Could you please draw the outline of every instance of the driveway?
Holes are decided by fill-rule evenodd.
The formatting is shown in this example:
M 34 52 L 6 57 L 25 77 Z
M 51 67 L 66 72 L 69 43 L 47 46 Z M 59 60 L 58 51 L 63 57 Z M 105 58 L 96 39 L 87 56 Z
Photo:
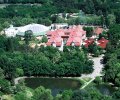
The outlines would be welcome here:
M 93 60 L 94 64 L 94 71 L 90 74 L 82 74 L 81 78 L 94 78 L 98 76 L 102 76 L 102 74 L 101 73 L 104 66 L 103 65 L 101 62 L 101 60 L 102 60 L 104 55 L 100 55 L 99 57 L 95 57 L 90 59 Z

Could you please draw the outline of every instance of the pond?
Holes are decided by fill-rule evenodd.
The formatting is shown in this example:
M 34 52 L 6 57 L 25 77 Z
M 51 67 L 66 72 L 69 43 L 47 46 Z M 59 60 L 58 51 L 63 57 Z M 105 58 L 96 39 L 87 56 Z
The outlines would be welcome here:
M 99 84 L 101 85 L 96 85 L 96 87 L 102 94 L 107 95 L 112 95 L 114 91 L 115 93 L 116 89 L 110 85 L 108 84 Z
M 74 90 L 78 90 L 82 84 L 81 83 L 79 80 L 64 78 L 25 78 L 25 80 L 26 86 L 27 86 L 34 89 L 40 86 L 43 86 L 48 89 L 51 89 L 52 93 L 53 97 L 54 96 L 59 93 L 63 92 L 65 90 L 71 90 L 69 89 Z

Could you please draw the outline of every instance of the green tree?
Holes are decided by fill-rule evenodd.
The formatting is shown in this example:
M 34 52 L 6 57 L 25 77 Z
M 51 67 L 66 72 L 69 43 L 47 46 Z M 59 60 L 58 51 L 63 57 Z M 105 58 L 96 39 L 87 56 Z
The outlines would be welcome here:
M 71 100 L 92 100 L 90 94 L 85 90 L 80 90 L 73 92 L 73 94 L 71 98 Z
M 120 45 L 119 43 L 120 37 L 120 32 L 119 28 L 120 30 L 120 25 L 114 25 L 112 26 L 111 26 L 109 31 L 108 32 L 108 39 L 110 40 L 111 44 L 114 48 L 117 48 L 118 45 Z
M 29 40 L 30 42 L 33 36 L 33 32 L 31 30 L 27 30 L 29 31 L 26 31 L 24 36 L 25 44 L 28 45 L 29 45 Z
M 4 35 L 0 35 L 0 48 L 4 50 L 6 50 L 6 44 L 5 44 L 7 39 Z
M 70 90 L 66 90 L 61 94 L 57 94 L 55 98 L 54 96 L 54 100 L 70 100 L 73 92 Z
M 65 22 L 64 18 L 58 17 L 57 16 L 56 23 L 65 23 Z
M 67 21 L 68 24 L 71 25 L 75 25 L 76 21 L 75 20 L 77 19 L 73 18 L 69 18 Z
M 4 79 L 0 79 L 0 91 L 4 93 L 10 93 L 11 92 L 10 89 L 10 82 Z
M 22 91 L 17 93 L 14 98 L 16 99 L 14 100 L 33 100 L 31 98 L 33 95 L 31 90 L 26 88 L 24 88 L 26 89 Z
M 83 28 L 86 32 L 86 36 L 88 37 L 92 37 L 93 35 L 93 28 L 91 27 L 83 27 Z
M 95 78 L 94 82 L 99 85 L 100 83 L 101 85 L 102 80 L 99 76 Z
M 0 79 L 3 79 L 5 76 L 4 77 L 4 73 L 3 69 L 0 68 Z
M 108 22 L 107 20 L 108 24 L 108 26 L 114 25 L 116 23 L 116 19 L 115 15 L 111 14 L 110 13 L 107 17 Z
M 120 89 L 119 89 L 115 92 L 114 92 L 112 96 L 114 100 L 119 100 L 120 98 Z
M 17 77 L 25 75 L 24 74 L 24 73 L 23 69 L 19 68 L 16 68 L 15 76 Z
M 10 23 L 7 21 L 5 21 L 2 25 L 3 28 L 9 28 L 10 27 Z
M 85 0 L 85 6 L 86 4 L 85 8 L 85 12 L 87 12 L 89 14 L 94 14 L 95 13 L 95 9 L 94 4 L 92 0 Z
M 66 90 L 62 93 L 61 100 L 70 100 L 73 92 L 70 90 Z
M 33 97 L 33 100 L 53 100 L 53 98 L 51 94 L 51 91 L 49 89 L 45 89 L 45 88 L 41 86 L 35 89 L 32 99 Z
M 43 43 L 47 43 L 48 40 L 46 36 L 43 36 L 41 42 Z

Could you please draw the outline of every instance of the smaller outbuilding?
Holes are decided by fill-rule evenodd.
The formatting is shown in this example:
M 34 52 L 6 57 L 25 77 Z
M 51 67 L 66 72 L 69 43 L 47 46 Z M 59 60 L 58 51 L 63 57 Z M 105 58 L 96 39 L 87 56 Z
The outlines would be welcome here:
M 104 49 L 105 49 L 109 41 L 110 40 L 108 40 L 103 37 L 99 40 L 98 41 L 98 46 L 99 46 Z
M 94 33 L 95 35 L 99 35 L 103 32 L 103 28 L 99 27 L 97 27 L 96 29 L 95 27 Z
M 88 48 L 89 46 L 89 45 L 93 44 L 95 40 L 92 38 L 90 38 L 84 41 L 84 43 L 85 47 Z

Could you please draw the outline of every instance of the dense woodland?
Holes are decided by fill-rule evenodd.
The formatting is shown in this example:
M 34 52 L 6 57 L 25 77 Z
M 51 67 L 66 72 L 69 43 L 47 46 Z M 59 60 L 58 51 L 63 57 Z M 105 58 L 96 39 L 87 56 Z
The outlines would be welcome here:
M 22 70 L 24 71 L 24 75 L 31 76 L 31 75 L 38 76 L 76 76 L 80 76 L 82 72 L 83 73 L 88 73 L 92 72 L 93 69 L 92 68 L 93 62 L 89 60 L 88 61 L 87 54 L 83 51 L 76 47 L 65 47 L 64 52 L 60 52 L 57 48 L 51 47 L 41 47 L 40 49 L 34 48 L 36 49 L 31 49 L 24 44 L 25 45 L 20 45 L 18 40 L 16 37 L 15 39 L 11 38 L 5 38 L 4 36 L 0 36 L 1 45 L 0 54 L 0 64 L 1 68 L 5 71 L 5 77 L 8 78 L 13 79 L 17 73 L 16 71 L 18 70 Z M 6 49 L 1 49 L 4 48 Z
M 80 0 L 41 0 L 7 0 L 9 1 L 8 3 L 16 4 L 17 5 L 10 5 L 4 8 L 1 8 L 0 11 L 0 30 L 2 30 L 4 28 L 9 27 L 10 24 L 14 24 L 12 25 L 17 26 L 25 25 L 31 23 L 39 23 L 47 25 L 50 25 L 51 23 L 60 22 L 67 22 L 70 24 L 81 24 L 100 25 L 106 25 L 107 27 L 111 25 L 111 24 L 118 23 L 119 25 L 120 21 L 120 4 L 119 0 Z M 81 16 L 80 16 L 77 18 L 69 18 L 69 16 L 68 15 L 69 20 L 67 20 L 67 21 L 62 18 L 60 18 L 57 16 L 51 16 L 52 14 L 63 13 L 63 14 L 68 13 L 79 13 L 80 9 L 81 10 L 86 14 L 91 14 L 93 15 L 85 18 L 85 16 L 81 18 Z M 35 3 L 40 2 L 40 4 L 28 5 L 22 5 L 18 4 L 18 6 L 16 3 L 29 3 L 27 2 Z M 97 16 L 99 17 L 96 17 Z
M 92 72 L 93 68 L 93 62 L 89 60 L 88 59 L 86 54 L 87 53 L 83 51 L 76 47 L 66 47 L 64 48 L 64 52 L 60 52 L 58 49 L 51 47 L 41 47 L 39 50 L 38 48 L 32 49 L 27 45 L 30 43 L 26 42 L 25 43 L 27 44 L 20 45 L 19 42 L 19 38 L 7 38 L 3 35 L 4 36 L 0 36 L 0 84 L 1 88 L 0 89 L 0 95 L 7 94 L 15 94 L 10 98 L 13 99 L 13 98 L 16 100 L 28 100 L 26 99 L 33 100 L 71 100 L 76 100 L 76 95 L 79 95 L 80 97 L 85 94 L 81 92 L 83 91 L 77 91 L 74 93 L 73 91 L 69 90 L 64 91 L 62 94 L 57 94 L 57 96 L 55 97 L 53 97 L 50 90 L 43 87 L 39 87 L 34 90 L 27 87 L 22 82 L 14 87 L 13 84 L 12 80 L 16 77 L 23 76 L 23 75 L 30 76 L 32 75 L 37 76 L 53 76 L 57 77 L 68 76 L 79 76 L 83 73 L 88 73 Z M 84 90 L 89 99 L 94 97 L 92 95 L 90 96 L 91 93 L 87 92 L 87 90 Z M 99 98 L 104 97 L 104 98 L 108 98 L 108 96 L 105 96 L 103 95 L 98 91 Z M 32 95 L 27 95 L 28 93 Z M 26 41 L 28 39 L 24 40 Z
M 113 26 L 112 26 L 108 32 L 108 37 L 109 35 L 110 42 L 107 47 L 107 51 L 104 59 L 105 67 L 104 72 L 105 70 L 105 73 L 104 80 L 108 82 L 111 82 L 115 85 L 119 87 L 120 85 L 120 76 L 119 78 L 120 72 L 120 25 L 115 25 Z
M 82 90 L 75 91 L 67 90 L 60 94 L 55 97 L 52 96 L 50 90 L 43 87 L 39 87 L 34 90 L 29 88 L 25 86 L 24 82 L 20 82 L 20 84 L 14 86 L 13 81 L 14 77 L 25 76 L 52 76 L 56 77 L 71 76 L 79 76 L 83 73 L 91 73 L 93 70 L 93 62 L 87 58 L 87 52 L 95 53 L 97 47 L 93 46 L 87 49 L 85 48 L 80 49 L 76 47 L 65 47 L 63 52 L 61 52 L 57 49 L 53 47 L 45 47 L 37 48 L 33 49 L 29 47 L 29 42 L 31 38 L 29 39 L 25 37 L 25 41 L 24 44 L 20 44 L 20 40 L 18 37 L 14 38 L 8 38 L 2 34 L 0 37 L 0 96 L 4 94 L 12 94 L 14 99 L 10 100 L 102 100 L 116 100 L 120 100 L 120 88 L 119 90 L 120 84 L 120 24 L 120 4 L 119 0 L 0 0 L 1 3 L 6 3 L 17 4 L 15 5 L 10 5 L 6 7 L 0 9 L 0 31 L 12 24 L 15 26 L 19 26 L 24 25 L 31 23 L 38 23 L 42 24 L 49 25 L 56 22 L 66 22 L 65 20 L 60 18 L 57 16 L 51 16 L 52 14 L 61 13 L 78 13 L 81 9 L 84 13 L 84 17 L 82 16 L 83 20 L 81 20 L 81 14 L 77 19 L 70 18 L 66 21 L 70 24 L 79 24 L 83 23 L 88 25 L 106 25 L 109 30 L 107 33 L 107 36 L 109 40 L 109 44 L 107 46 L 104 59 L 105 68 L 103 69 L 103 73 L 102 82 L 109 82 L 118 88 L 111 96 L 107 96 L 102 94 L 93 86 L 89 86 Z M 34 5 L 19 5 L 21 4 L 25 4 L 27 3 L 36 4 Z M 91 29 L 90 27 L 87 32 L 91 33 Z M 97 23 L 92 19 L 97 18 Z M 90 37 L 91 35 L 90 33 L 86 36 Z M 83 19 L 86 17 L 87 21 Z M 96 80 L 98 84 L 100 81 Z M 94 47 L 96 49 L 90 49 Z

